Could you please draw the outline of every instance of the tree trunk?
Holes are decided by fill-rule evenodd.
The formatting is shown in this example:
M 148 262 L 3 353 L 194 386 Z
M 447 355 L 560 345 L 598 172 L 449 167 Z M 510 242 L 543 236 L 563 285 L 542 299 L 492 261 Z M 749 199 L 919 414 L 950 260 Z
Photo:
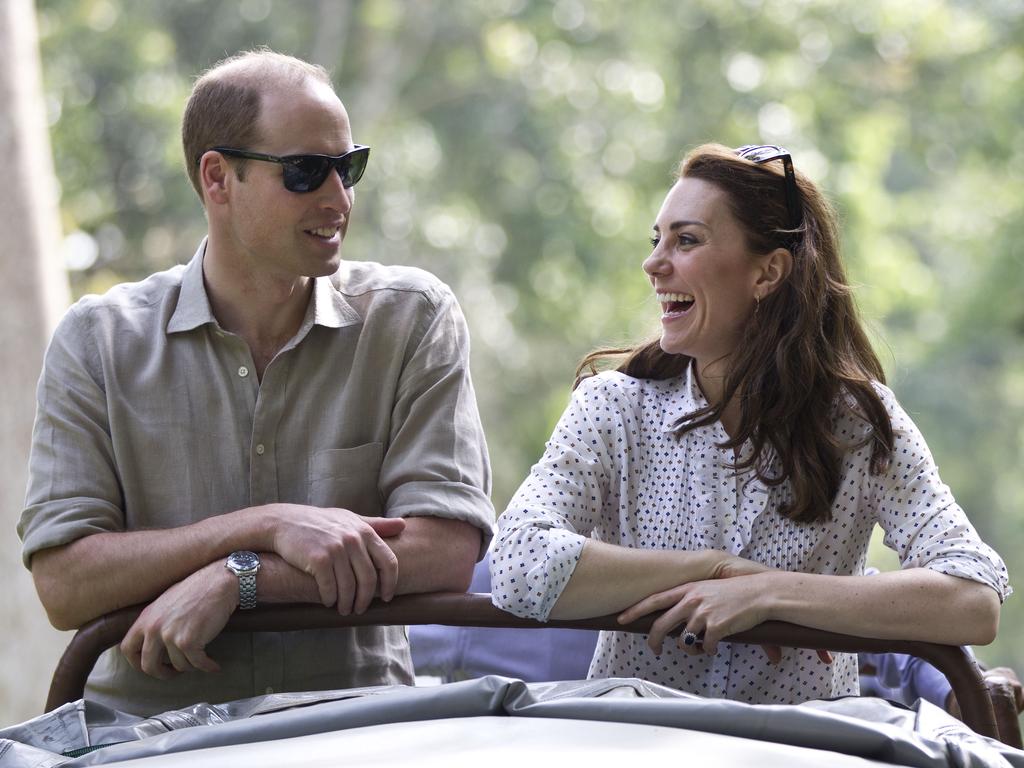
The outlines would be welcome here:
M 68 278 L 60 261 L 57 189 L 50 148 L 41 81 L 35 11 L 32 0 L 3 0 L 0 4 L 0 155 L 8 171 L 5 183 L 0 188 L 0 365 L 0 511 L 3 520 L 0 535 L 0 567 L 4 582 L 0 626 L 0 727 L 26 719 L 42 711 L 50 675 L 68 636 L 51 629 L 34 590 L 30 575 L 23 567 L 15 527 L 23 505 L 35 399 L 34 394 L 45 347 L 55 323 L 69 302 Z

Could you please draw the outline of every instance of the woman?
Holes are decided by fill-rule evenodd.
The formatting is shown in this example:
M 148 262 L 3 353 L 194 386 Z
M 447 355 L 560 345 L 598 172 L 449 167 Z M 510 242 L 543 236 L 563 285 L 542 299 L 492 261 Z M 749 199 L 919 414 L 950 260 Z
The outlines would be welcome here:
M 759 703 L 785 703 L 857 693 L 855 657 L 841 654 L 830 666 L 808 651 L 765 649 L 719 641 L 771 618 L 854 635 L 966 644 L 990 643 L 997 631 L 999 603 L 1010 593 L 1004 564 L 980 539 L 939 478 L 926 444 L 884 383 L 883 371 L 860 324 L 839 255 L 836 215 L 812 182 L 794 172 L 788 153 L 781 148 L 704 145 L 688 154 L 654 224 L 653 251 L 642 264 L 661 306 L 661 339 L 631 349 L 594 352 L 579 368 L 586 371 L 541 458 L 504 513 L 492 565 L 493 601 L 504 610 L 535 618 L 579 618 L 618 612 L 623 623 L 665 609 L 648 637 L 604 632 L 591 666 L 590 676 L 636 676 L 700 694 Z M 899 572 L 862 576 L 873 524 L 880 524 L 903 566 Z M 596 373 L 599 362 L 619 360 L 616 370 Z M 679 642 L 664 643 L 668 630 L 683 628 Z

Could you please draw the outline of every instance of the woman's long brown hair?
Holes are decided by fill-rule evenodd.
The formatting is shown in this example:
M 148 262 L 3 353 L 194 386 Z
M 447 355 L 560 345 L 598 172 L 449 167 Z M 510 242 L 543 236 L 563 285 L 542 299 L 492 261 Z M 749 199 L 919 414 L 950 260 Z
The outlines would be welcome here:
M 793 256 L 791 273 L 779 288 L 761 300 L 749 321 L 749 331 L 729 359 L 722 400 L 685 416 L 676 424 L 679 434 L 719 421 L 726 404 L 737 398 L 739 405 L 739 430 L 720 447 L 732 450 L 751 440 L 753 453 L 734 465 L 737 472 L 752 470 L 769 487 L 789 481 L 793 500 L 779 512 L 800 523 L 827 520 L 841 481 L 843 454 L 855 446 L 840 441 L 833 431 L 838 408 L 851 408 L 872 427 L 861 445 L 871 444 L 870 472 L 877 475 L 888 467 L 894 448 L 890 417 L 872 382 L 884 382 L 884 373 L 861 325 L 839 252 L 838 228 L 834 209 L 811 181 L 797 173 L 803 219 L 799 230 L 788 229 L 783 176 L 775 162 L 761 165 L 740 158 L 728 147 L 710 144 L 695 148 L 680 164 L 677 177 L 702 179 L 722 188 L 754 254 L 765 254 L 779 247 L 789 248 Z M 689 356 L 665 353 L 656 339 L 634 347 L 596 350 L 585 357 L 577 370 L 577 381 L 609 366 L 634 378 L 667 379 L 681 375 L 693 361 Z

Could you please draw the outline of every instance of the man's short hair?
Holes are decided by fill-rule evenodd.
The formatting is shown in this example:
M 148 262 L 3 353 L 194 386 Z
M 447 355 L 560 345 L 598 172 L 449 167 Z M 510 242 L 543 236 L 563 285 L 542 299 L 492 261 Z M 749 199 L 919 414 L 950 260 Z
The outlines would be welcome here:
M 265 48 L 261 48 L 236 54 L 217 63 L 198 77 L 185 107 L 182 125 L 182 139 L 187 173 L 199 197 L 203 201 L 198 162 L 203 153 L 214 146 L 227 146 L 248 149 L 254 148 L 260 140 L 258 121 L 262 96 L 269 84 L 298 84 L 309 78 L 322 82 L 333 88 L 329 74 L 323 67 Z M 238 178 L 244 178 L 246 160 L 235 160 Z

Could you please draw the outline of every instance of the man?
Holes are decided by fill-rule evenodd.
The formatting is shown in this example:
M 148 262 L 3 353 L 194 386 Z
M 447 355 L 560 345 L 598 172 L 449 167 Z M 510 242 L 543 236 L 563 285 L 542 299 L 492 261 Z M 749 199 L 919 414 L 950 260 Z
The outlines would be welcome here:
M 919 697 L 960 718 L 960 709 L 949 682 L 939 670 L 922 659 L 904 654 L 861 653 L 859 657 L 861 695 L 880 697 L 911 706 Z M 1015 671 L 1008 667 L 982 668 L 982 673 L 985 681 L 1001 681 L 1009 684 L 1018 715 L 1024 710 L 1024 689 Z M 969 646 L 964 648 L 973 656 L 973 652 Z
M 340 251 L 369 149 L 354 144 L 348 117 L 324 69 L 266 50 L 231 57 L 198 78 L 184 113 L 183 140 L 188 173 L 205 207 L 210 230 L 190 263 L 79 301 L 62 320 L 48 350 L 39 389 L 26 507 L 19 523 L 26 561 L 53 625 L 68 630 L 119 607 L 150 602 L 119 648 L 107 653 L 90 677 L 86 696 L 125 711 L 147 715 L 199 701 L 225 701 L 269 692 L 411 682 L 412 671 L 403 627 L 217 636 L 233 610 L 265 602 L 321 602 L 345 614 L 365 611 L 372 598 L 411 592 L 465 589 L 490 536 L 489 467 L 468 369 L 468 341 L 464 319 L 448 288 L 422 270 L 341 261 Z

